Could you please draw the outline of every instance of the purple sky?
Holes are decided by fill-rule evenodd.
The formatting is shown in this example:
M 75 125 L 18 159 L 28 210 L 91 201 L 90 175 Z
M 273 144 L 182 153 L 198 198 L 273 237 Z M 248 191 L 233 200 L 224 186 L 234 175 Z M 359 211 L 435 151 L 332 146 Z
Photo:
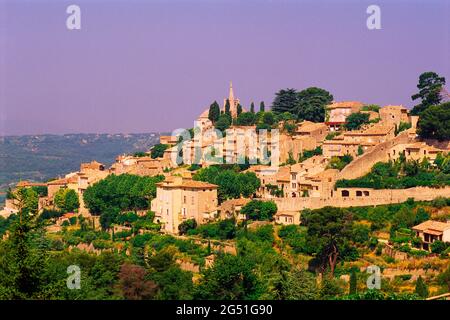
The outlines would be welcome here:
M 202 0 L 116 1 L 50 0 L 0 0 L 0 135 L 80 132 L 97 133 L 170 131 L 180 127 L 192 128 L 194 118 L 215 99 L 221 104 L 228 91 L 228 81 L 232 80 L 236 95 L 246 108 L 253 100 L 258 106 L 261 99 L 270 105 L 277 90 L 288 87 L 300 89 L 312 86 L 319 86 L 331 92 L 337 100 L 358 100 L 369 103 L 414 105 L 409 96 L 416 92 L 417 78 L 421 72 L 433 70 L 450 80 L 450 0 L 364 1 Z M 77 31 L 66 30 L 66 6 L 77 3 L 82 9 L 82 29 Z M 366 25 L 366 7 L 374 3 L 381 7 L 382 30 L 367 30 Z

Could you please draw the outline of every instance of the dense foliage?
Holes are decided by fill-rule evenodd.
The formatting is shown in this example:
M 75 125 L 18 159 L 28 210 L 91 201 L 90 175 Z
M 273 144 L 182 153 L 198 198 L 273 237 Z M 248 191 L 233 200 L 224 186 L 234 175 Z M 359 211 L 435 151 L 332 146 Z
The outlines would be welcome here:
M 150 202 L 156 195 L 156 183 L 161 181 L 165 178 L 163 176 L 147 177 L 143 177 L 127 174 L 120 175 L 110 175 L 104 179 L 87 188 L 83 195 L 84 201 L 86 206 L 93 215 L 101 215 L 102 226 L 107 227 L 113 222 L 115 218 L 120 212 L 133 210 L 146 209 L 150 206 Z
M 251 197 L 257 190 L 260 186 L 260 181 L 253 172 L 245 172 L 247 173 L 238 172 L 225 166 L 214 165 L 200 170 L 193 176 L 193 180 L 203 181 L 219 185 L 218 192 L 219 201 L 221 202 L 227 199 L 243 197 Z
M 369 114 L 367 113 L 356 112 L 351 114 L 346 118 L 346 122 L 344 126 L 347 130 L 356 130 L 360 129 L 363 125 L 369 123 Z
M 290 88 L 277 92 L 272 105 L 272 111 L 279 113 L 288 112 L 295 116 L 296 119 L 301 120 L 306 120 L 316 122 L 323 122 L 325 119 L 325 107 L 333 101 L 333 96 L 327 91 L 323 89 L 314 87 L 311 87 L 298 92 L 294 89 Z
M 64 213 L 77 211 L 80 205 L 78 195 L 75 190 L 66 188 L 61 188 L 61 189 L 57 191 L 54 197 L 54 202 L 56 206 L 60 211 Z
M 159 143 L 152 147 L 150 154 L 151 154 L 151 158 L 155 159 L 158 158 L 162 158 L 164 154 L 164 151 L 170 146 L 168 145 Z
M 423 72 L 419 77 L 419 82 L 417 86 L 419 92 L 415 94 L 410 97 L 414 100 L 420 99 L 421 103 L 413 107 L 411 111 L 412 115 L 419 115 L 429 107 L 435 105 L 437 105 L 441 102 L 442 98 L 440 94 L 442 89 L 446 82 L 444 77 L 440 77 L 437 73 L 433 72 Z
M 267 201 L 253 200 L 243 206 L 241 210 L 241 214 L 245 214 L 248 219 L 255 220 L 272 220 L 273 216 L 277 211 L 277 205 L 272 201 Z
M 425 138 L 432 139 L 436 139 L 440 141 L 450 140 L 450 102 L 439 105 L 431 106 L 422 112 L 418 122 L 418 133 L 420 137 Z
M 437 187 L 439 186 L 450 185 L 450 156 L 438 155 L 434 167 L 425 159 L 421 162 L 414 160 L 407 161 L 403 158 L 385 163 L 379 162 L 373 166 L 370 173 L 360 178 L 349 180 L 342 179 L 336 182 L 336 187 L 341 188 L 356 187 L 382 189 L 401 189 L 422 186 Z

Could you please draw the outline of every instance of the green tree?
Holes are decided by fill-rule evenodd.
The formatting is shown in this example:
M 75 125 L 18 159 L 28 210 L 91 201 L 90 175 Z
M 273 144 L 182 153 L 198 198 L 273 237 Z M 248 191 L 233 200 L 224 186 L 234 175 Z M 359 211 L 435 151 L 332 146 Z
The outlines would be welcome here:
M 251 102 L 250 111 L 250 112 L 254 114 L 255 113 L 255 109 L 254 102 Z
M 192 299 L 193 295 L 194 288 L 192 280 L 192 272 L 183 271 L 177 266 L 175 265 L 170 267 L 166 270 L 162 272 L 153 273 L 151 276 L 157 284 L 158 288 L 157 298 L 163 300 L 188 300 Z
M 113 174 L 88 187 L 84 193 L 83 198 L 86 206 L 93 215 L 101 215 L 101 220 L 103 228 L 111 223 L 115 222 L 120 212 L 127 211 L 132 211 L 148 209 L 150 202 L 156 195 L 156 183 L 160 182 L 164 180 L 164 176 L 142 177 L 135 175 L 126 174 L 118 175 Z
M 195 219 L 189 219 L 185 221 L 183 221 L 178 227 L 180 236 L 186 234 L 189 230 L 194 229 L 197 227 L 197 223 Z
M 271 112 L 265 112 L 263 115 L 263 120 L 262 118 L 263 123 L 270 126 L 274 124 L 275 122 L 275 115 Z
M 218 191 L 219 202 L 232 198 L 250 197 L 257 191 L 260 186 L 260 181 L 253 172 L 240 173 L 230 169 L 225 169 L 219 166 L 209 166 L 209 167 L 200 169 L 193 177 L 194 180 L 207 182 L 215 184 L 219 186 Z
M 169 146 L 165 144 L 157 144 L 153 146 L 151 150 L 151 158 L 153 159 L 160 158 L 164 156 L 164 152 Z
M 212 121 L 214 124 L 217 120 L 218 121 L 220 114 L 220 108 L 217 102 L 218 101 L 214 101 L 210 106 L 208 115 L 208 119 Z
M 428 288 L 420 275 L 416 281 L 415 292 L 419 297 L 423 298 L 427 298 L 429 294 Z
M 216 257 L 213 267 L 207 269 L 202 272 L 202 277 L 195 291 L 195 298 L 205 300 L 213 299 L 224 300 L 233 300 L 256 299 L 255 295 L 258 290 L 258 280 L 252 269 L 253 265 L 246 259 L 240 256 L 236 256 L 228 254 L 223 254 Z
M 272 201 L 268 201 L 252 200 L 242 207 L 241 214 L 245 214 L 248 219 L 255 220 L 272 220 L 273 216 L 277 211 L 277 205 Z
M 231 117 L 230 115 L 226 113 L 227 114 L 222 114 L 220 115 L 218 120 L 215 124 L 215 128 L 223 132 L 230 127 L 231 123 Z
M 309 272 L 305 270 L 297 268 L 293 270 L 286 273 L 286 276 L 282 284 L 283 298 L 286 300 L 314 300 L 318 298 L 318 290 L 316 282 L 314 275 Z
M 442 241 L 438 240 L 435 240 L 431 245 L 431 250 L 433 253 L 440 254 L 446 250 L 449 246 L 449 245 Z
M 445 289 L 449 291 L 450 291 L 450 266 L 448 266 L 446 270 L 440 274 L 439 273 L 438 280 L 439 284 L 444 286 L 446 287 Z
M 260 112 L 265 112 L 265 106 L 264 101 L 261 101 L 260 104 Z
M 75 190 L 66 188 L 63 188 L 58 190 L 54 197 L 54 202 L 58 209 L 64 213 L 77 211 L 80 205 L 78 195 Z
M 348 130 L 356 130 L 360 129 L 362 125 L 369 123 L 369 115 L 370 114 L 366 113 L 356 112 L 358 113 L 353 113 L 349 115 L 346 119 L 345 128 Z
M 15 220 L 11 227 L 10 237 L 5 241 L 0 242 L 0 297 L 10 299 L 41 299 L 45 297 L 44 288 L 45 284 L 44 271 L 47 265 L 47 255 L 45 245 L 45 235 L 43 227 L 37 218 L 37 208 L 30 206 L 30 202 L 34 202 L 34 199 L 25 199 L 28 197 L 33 198 L 37 196 L 36 192 L 23 189 L 16 195 L 19 205 L 19 218 Z
M 239 115 L 236 120 L 237 125 L 245 126 L 249 126 L 254 124 L 255 122 L 255 114 L 251 112 L 244 112 L 240 114 Z
M 224 110 L 224 114 L 230 116 L 228 117 L 232 117 L 230 109 L 230 103 L 229 99 L 226 99 L 225 107 Z
M 350 274 L 350 283 L 349 294 L 356 294 L 357 292 L 357 276 L 355 270 L 352 270 Z
M 311 87 L 301 91 L 297 93 L 297 104 L 293 113 L 297 118 L 314 122 L 325 122 L 325 107 L 333 101 L 333 96 L 327 91 L 323 89 L 315 87 Z
M 294 111 L 296 108 L 298 104 L 298 97 L 297 92 L 295 89 L 291 88 L 286 88 L 288 89 L 283 89 L 279 91 L 275 94 L 275 98 L 272 104 L 272 111 L 275 112 L 281 113 L 285 112 L 289 112 L 293 114 L 295 113 Z
M 328 266 L 332 275 L 339 258 L 349 245 L 349 243 L 352 238 L 352 215 L 347 211 L 339 208 L 329 207 L 325 207 L 317 210 L 302 212 L 302 223 L 308 227 L 306 242 L 310 244 L 312 252 L 316 254 L 316 259 L 322 271 L 325 271 Z
M 421 138 L 430 139 L 436 139 L 440 141 L 450 140 L 450 102 L 439 105 L 433 106 L 428 107 L 422 111 L 418 122 L 418 133 Z
M 419 77 L 419 82 L 417 86 L 419 92 L 411 96 L 412 100 L 420 99 L 421 103 L 413 107 L 411 114 L 415 115 L 419 115 L 429 107 L 434 105 L 438 105 L 442 99 L 440 94 L 442 89 L 446 82 L 444 77 L 440 77 L 437 73 L 433 72 L 423 72 Z
M 238 103 L 236 110 L 237 108 L 236 112 L 237 110 L 237 116 L 238 116 L 242 113 L 243 109 L 242 111 L 242 106 L 239 104 Z

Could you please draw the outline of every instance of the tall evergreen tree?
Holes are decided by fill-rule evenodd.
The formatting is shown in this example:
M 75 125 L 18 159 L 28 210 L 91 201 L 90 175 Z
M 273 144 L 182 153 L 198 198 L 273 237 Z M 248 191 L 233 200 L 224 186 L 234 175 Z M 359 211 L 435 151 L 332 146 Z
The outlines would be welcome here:
M 356 294 L 357 292 L 357 278 L 356 273 L 353 269 L 350 274 L 350 285 L 349 294 Z
M 428 288 L 421 276 L 419 276 L 416 282 L 415 293 L 422 298 L 427 298 L 429 294 Z
M 291 88 L 286 88 L 288 89 L 283 89 L 279 91 L 275 94 L 275 98 L 272 105 L 272 111 L 281 113 L 286 112 L 294 113 L 295 110 L 298 104 L 298 97 L 297 92 L 295 89 Z
M 254 102 L 251 102 L 250 111 L 251 113 L 255 113 L 255 109 Z
M 333 96 L 327 91 L 323 89 L 315 87 L 311 87 L 301 91 L 297 95 L 297 103 L 292 113 L 299 119 L 307 120 L 314 122 L 323 122 L 325 119 L 325 109 L 328 104 L 332 102 Z
M 261 101 L 260 104 L 260 112 L 265 112 L 265 106 L 264 101 Z
M 242 112 L 242 107 L 239 103 L 237 106 L 237 116 L 239 116 Z
M 219 119 L 220 113 L 220 108 L 217 102 L 218 101 L 214 101 L 210 106 L 209 111 L 208 118 L 214 123 Z
M 227 98 L 225 105 L 225 114 L 230 116 L 231 118 L 230 103 L 229 98 L 228 100 Z
M 420 75 L 419 80 L 417 87 L 419 90 L 419 92 L 411 96 L 412 100 L 420 99 L 421 103 L 417 105 L 411 110 L 411 114 L 418 115 L 429 107 L 434 105 L 438 105 L 442 100 L 441 91 L 446 82 L 445 77 L 440 77 L 437 73 L 433 72 L 425 72 Z

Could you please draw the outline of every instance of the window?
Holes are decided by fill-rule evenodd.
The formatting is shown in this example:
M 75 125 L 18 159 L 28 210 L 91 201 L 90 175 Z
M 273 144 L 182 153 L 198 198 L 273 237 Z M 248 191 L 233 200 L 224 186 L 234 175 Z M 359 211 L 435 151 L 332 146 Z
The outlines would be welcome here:
M 347 190 L 342 190 L 341 193 L 342 197 L 349 197 L 349 191 Z
M 362 191 L 358 191 L 360 190 L 356 191 L 356 195 L 357 197 L 361 197 L 362 195 Z
M 186 204 L 186 196 L 183 196 L 183 203 Z
M 297 186 L 296 183 L 292 183 L 292 187 L 294 190 Z
M 183 218 L 186 218 L 187 214 L 187 212 L 186 208 L 182 208 L 182 212 Z
M 194 205 L 195 201 L 194 203 L 195 200 L 193 195 L 191 198 L 191 204 Z

